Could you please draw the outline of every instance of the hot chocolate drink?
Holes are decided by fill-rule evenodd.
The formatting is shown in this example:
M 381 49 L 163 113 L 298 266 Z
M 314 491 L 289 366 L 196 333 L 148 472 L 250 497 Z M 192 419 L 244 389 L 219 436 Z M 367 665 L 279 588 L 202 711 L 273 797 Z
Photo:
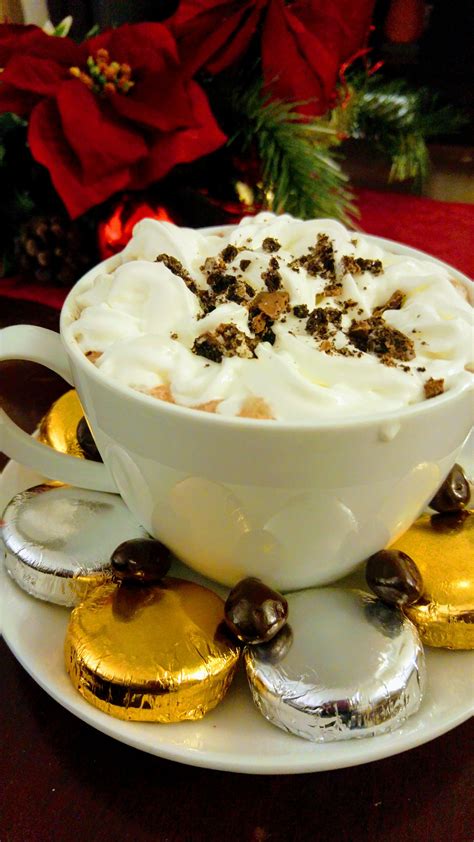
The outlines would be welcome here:
M 164 401 L 222 415 L 293 421 L 367 415 L 394 410 L 437 396 L 471 377 L 473 344 L 473 311 L 464 289 L 452 284 L 448 270 L 431 260 L 392 254 L 333 220 L 301 221 L 288 216 L 262 213 L 219 235 L 179 228 L 169 223 L 144 220 L 136 226 L 133 238 L 118 258 L 115 270 L 99 273 L 75 296 L 75 318 L 67 328 L 67 334 L 106 378 Z

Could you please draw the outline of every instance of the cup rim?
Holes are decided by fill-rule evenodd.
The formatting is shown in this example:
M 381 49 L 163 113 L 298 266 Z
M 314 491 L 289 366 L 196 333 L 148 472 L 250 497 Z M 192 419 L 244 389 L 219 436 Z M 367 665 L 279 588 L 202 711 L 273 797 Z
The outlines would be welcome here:
M 333 430 L 369 426 L 376 424 L 388 424 L 431 412 L 437 407 L 441 407 L 465 393 L 474 390 L 474 380 L 464 382 L 431 400 L 427 400 L 372 415 L 348 415 L 339 418 L 335 416 L 316 419 L 293 421 L 245 418 L 234 416 L 224 416 L 216 413 L 200 412 L 193 408 L 170 403 L 163 401 L 106 378 L 97 367 L 92 365 L 71 338 L 65 336 L 65 328 L 69 325 L 70 309 L 78 287 L 102 269 L 110 271 L 118 264 L 119 253 L 100 262 L 81 277 L 71 289 L 64 302 L 60 316 L 60 334 L 67 353 L 71 355 L 84 372 L 102 386 L 127 398 L 136 400 L 144 406 L 175 419 L 191 420 L 193 424 L 207 425 L 217 425 L 217 427 L 265 431 L 265 434 L 284 432 Z M 361 232 L 363 236 L 376 245 L 399 254 L 405 254 L 428 260 L 446 269 L 470 291 L 473 284 L 469 277 L 445 262 L 423 251 L 399 242 Z M 229 225 L 211 226 L 196 229 L 207 234 L 217 234 L 229 231 L 238 226 Z

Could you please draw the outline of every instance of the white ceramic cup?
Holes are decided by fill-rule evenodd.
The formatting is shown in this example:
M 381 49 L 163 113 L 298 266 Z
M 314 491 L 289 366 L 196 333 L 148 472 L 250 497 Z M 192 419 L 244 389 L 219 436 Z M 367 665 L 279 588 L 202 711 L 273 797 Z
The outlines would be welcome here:
M 25 434 L 2 412 L 2 449 L 11 457 L 46 476 L 91 489 L 119 492 L 139 521 L 187 564 L 206 576 L 230 586 L 245 575 L 254 575 L 286 591 L 332 582 L 354 569 L 363 559 L 392 542 L 407 529 L 433 495 L 455 461 L 473 423 L 472 388 L 465 386 L 404 409 L 372 417 L 291 423 L 225 417 L 176 406 L 108 381 L 63 332 L 74 317 L 74 298 L 94 274 L 114 267 L 115 257 L 89 272 L 70 292 L 61 311 L 61 336 L 45 329 L 23 325 L 6 328 L 1 333 L 0 359 L 27 359 L 47 365 L 76 387 L 104 463 L 100 464 L 59 454 Z M 372 242 L 392 251 L 427 258 L 418 251 L 373 236 Z M 467 285 L 469 280 L 451 268 L 451 275 Z

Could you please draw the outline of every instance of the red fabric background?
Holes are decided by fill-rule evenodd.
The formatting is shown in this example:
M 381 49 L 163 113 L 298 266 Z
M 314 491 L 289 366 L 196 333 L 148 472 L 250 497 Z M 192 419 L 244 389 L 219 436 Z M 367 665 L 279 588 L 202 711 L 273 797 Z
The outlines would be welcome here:
M 357 192 L 360 215 L 358 226 L 365 232 L 398 241 L 432 254 L 450 264 L 470 277 L 474 277 L 474 205 L 438 201 L 404 194 L 390 193 L 362 189 Z M 57 308 L 62 306 L 67 290 L 51 287 L 40 286 L 21 279 L 7 278 L 0 280 L 0 296 L 35 301 Z

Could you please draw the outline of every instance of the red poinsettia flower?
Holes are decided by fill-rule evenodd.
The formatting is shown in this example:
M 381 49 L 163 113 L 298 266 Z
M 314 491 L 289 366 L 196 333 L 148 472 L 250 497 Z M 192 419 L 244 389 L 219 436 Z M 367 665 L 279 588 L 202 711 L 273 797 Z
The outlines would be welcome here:
M 191 74 L 204 67 L 211 73 L 218 73 L 242 57 L 259 29 L 263 76 L 266 87 L 273 97 L 289 101 L 308 101 L 302 112 L 313 115 L 322 115 L 334 104 L 339 71 L 342 64 L 351 59 L 363 45 L 367 36 L 375 0 L 296 0 L 290 3 L 283 0 L 182 0 L 177 11 L 167 23 L 177 40 L 183 62 Z
M 145 23 L 125 26 L 104 33 L 79 45 L 69 39 L 48 36 L 36 27 L 0 26 L 0 67 L 5 68 L 0 78 L 0 112 L 10 111 L 29 117 L 28 139 L 33 157 L 48 169 L 55 187 L 73 218 L 124 188 L 141 188 L 161 178 L 177 164 L 189 162 L 218 148 L 227 140 L 216 123 L 202 88 L 183 71 L 172 34 L 160 23 Z

